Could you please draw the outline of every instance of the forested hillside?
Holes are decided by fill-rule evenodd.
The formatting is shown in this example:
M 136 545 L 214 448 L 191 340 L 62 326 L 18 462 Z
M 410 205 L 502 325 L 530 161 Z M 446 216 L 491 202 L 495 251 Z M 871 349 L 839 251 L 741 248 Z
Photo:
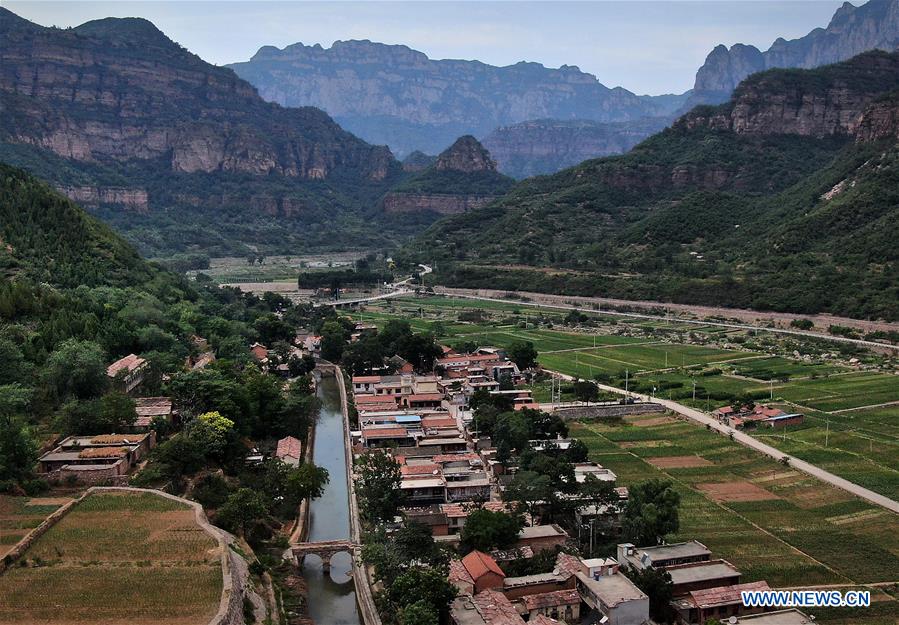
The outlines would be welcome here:
M 849 316 L 899 318 L 899 277 L 896 247 L 889 243 L 899 221 L 896 90 L 899 85 L 899 55 L 872 51 L 841 64 L 810 70 L 771 70 L 745 80 L 728 103 L 715 107 L 699 107 L 625 156 L 593 160 L 551 176 L 524 181 L 499 201 L 478 211 L 441 221 L 409 249 L 420 258 L 438 261 L 439 278 L 449 284 L 553 291 L 803 312 L 830 312 Z
M 142 260 L 128 243 L 66 198 L 23 171 L 0 164 L 0 266 L 4 275 L 0 285 L 0 490 L 38 492 L 47 486 L 31 474 L 38 448 L 64 435 L 121 432 L 136 420 L 134 399 L 121 393 L 107 374 L 107 364 L 132 352 L 147 360 L 148 368 L 139 392 L 144 395 L 166 394 L 176 401 L 189 425 L 173 436 L 166 421 L 152 424 L 161 438 L 172 435 L 153 454 L 153 470 L 143 478 L 148 483 L 170 483 L 179 489 L 182 478 L 206 467 L 223 467 L 227 476 L 242 468 L 248 442 L 264 446 L 287 434 L 303 438 L 318 406 L 307 379 L 300 376 L 285 394 L 281 377 L 263 374 L 247 349 L 256 340 L 272 347 L 271 363 L 287 362 L 297 377 L 309 371 L 309 363 L 287 357 L 296 326 L 320 327 L 327 317 L 309 308 L 295 307 L 278 295 L 260 299 L 201 280 L 193 283 Z M 214 452 L 205 447 L 200 416 L 213 411 L 226 420 L 226 441 Z M 203 370 L 190 370 L 185 360 L 200 353 L 196 335 L 205 338 L 218 359 Z M 221 486 L 225 499 L 236 481 Z M 256 479 L 245 474 L 240 480 Z

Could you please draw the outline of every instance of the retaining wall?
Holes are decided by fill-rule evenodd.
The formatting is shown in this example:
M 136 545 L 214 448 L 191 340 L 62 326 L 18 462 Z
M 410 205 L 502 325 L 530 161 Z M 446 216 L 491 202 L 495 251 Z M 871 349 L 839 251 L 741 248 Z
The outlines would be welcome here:
M 558 408 L 553 412 L 563 419 L 586 419 L 615 418 L 630 415 L 665 412 L 665 407 L 656 403 L 646 402 L 644 403 L 587 406 L 583 406 L 564 408 Z
M 26 553 L 27 549 L 87 496 L 97 492 L 122 492 L 151 493 L 194 508 L 196 522 L 204 531 L 217 542 L 221 555 L 221 563 L 223 586 L 218 610 L 215 616 L 209 621 L 208 625 L 243 625 L 243 598 L 246 591 L 249 573 L 246 562 L 229 547 L 235 537 L 209 523 L 200 504 L 159 490 L 130 487 L 104 487 L 96 486 L 88 489 L 79 497 L 61 507 L 50 515 L 12 548 L 0 563 L 0 575 Z

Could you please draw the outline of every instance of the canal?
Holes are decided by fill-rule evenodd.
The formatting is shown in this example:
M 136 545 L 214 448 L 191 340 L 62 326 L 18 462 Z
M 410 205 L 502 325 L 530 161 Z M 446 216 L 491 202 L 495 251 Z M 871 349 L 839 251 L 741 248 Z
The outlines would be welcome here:
M 316 465 L 326 468 L 329 474 L 329 482 L 323 495 L 311 503 L 307 541 L 313 542 L 350 538 L 349 504 L 343 418 L 337 377 L 322 377 L 317 391 L 323 404 L 314 437 L 313 461 Z M 361 621 L 357 609 L 354 585 L 349 573 L 352 568 L 352 556 L 348 553 L 339 553 L 332 557 L 330 574 L 323 573 L 319 559 L 315 556 L 307 556 L 303 571 L 308 587 L 308 603 L 310 615 L 316 625 L 360 625 Z

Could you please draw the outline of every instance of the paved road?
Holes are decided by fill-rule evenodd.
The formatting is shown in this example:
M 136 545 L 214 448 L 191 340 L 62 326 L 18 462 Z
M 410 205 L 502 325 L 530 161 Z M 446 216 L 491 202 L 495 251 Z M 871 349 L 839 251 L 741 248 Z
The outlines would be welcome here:
M 789 466 L 895 513 L 899 513 L 899 502 L 865 488 L 804 461 L 789 455 L 742 432 L 731 428 L 702 412 L 670 400 L 655 398 L 631 392 L 629 395 L 643 401 L 650 401 L 658 403 L 673 411 L 701 424 L 727 435 L 733 434 L 734 440 L 739 443 L 778 460 L 785 457 L 789 459 Z M 600 389 L 623 395 L 625 391 L 616 387 L 600 384 L 596 384 Z M 562 374 L 557 374 L 570 381 L 573 377 Z

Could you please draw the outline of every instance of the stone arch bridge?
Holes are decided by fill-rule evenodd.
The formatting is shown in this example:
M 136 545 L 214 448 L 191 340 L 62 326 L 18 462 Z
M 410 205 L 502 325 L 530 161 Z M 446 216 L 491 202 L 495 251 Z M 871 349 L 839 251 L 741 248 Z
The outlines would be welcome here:
M 291 547 L 292 554 L 298 567 L 302 567 L 306 556 L 309 555 L 316 555 L 321 559 L 323 572 L 329 572 L 331 559 L 335 554 L 345 552 L 353 556 L 360 546 L 347 539 L 315 542 L 309 542 L 294 544 Z

